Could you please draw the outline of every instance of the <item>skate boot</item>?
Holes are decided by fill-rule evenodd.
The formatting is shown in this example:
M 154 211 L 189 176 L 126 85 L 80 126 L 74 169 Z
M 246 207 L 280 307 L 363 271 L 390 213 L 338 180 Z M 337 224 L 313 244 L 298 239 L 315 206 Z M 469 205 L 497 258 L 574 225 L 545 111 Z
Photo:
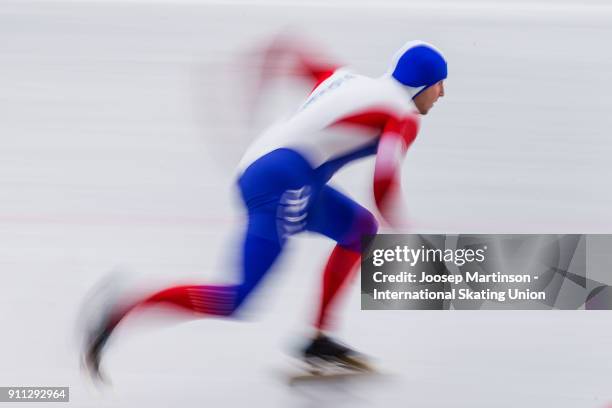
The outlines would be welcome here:
M 85 349 L 83 355 L 83 360 L 84 366 L 92 380 L 105 383 L 108 382 L 106 378 L 100 370 L 100 363 L 102 352 L 111 334 L 111 330 L 103 326 L 98 330 L 90 333 L 90 335 L 86 342 Z
M 112 332 L 119 320 L 119 300 L 123 291 L 125 276 L 121 271 L 114 270 L 93 287 L 89 294 L 85 297 L 78 320 L 81 334 L 81 362 L 83 367 L 94 382 L 108 383 L 107 377 L 103 375 L 100 369 L 101 358 Z
M 317 373 L 332 368 L 346 369 L 356 371 L 373 371 L 367 362 L 365 357 L 346 346 L 335 341 L 327 336 L 321 335 L 316 338 L 303 350 L 302 355 L 303 359 L 310 367 L 311 373 Z

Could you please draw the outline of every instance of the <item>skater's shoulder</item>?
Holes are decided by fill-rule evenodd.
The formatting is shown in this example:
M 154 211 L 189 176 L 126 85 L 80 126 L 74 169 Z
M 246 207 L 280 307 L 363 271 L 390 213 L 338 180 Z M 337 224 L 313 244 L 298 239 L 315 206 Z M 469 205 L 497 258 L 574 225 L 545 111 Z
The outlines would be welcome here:
M 331 75 L 313 90 L 313 94 L 321 90 L 331 88 L 340 88 L 349 90 L 366 89 L 369 91 L 384 91 L 387 86 L 384 80 L 382 83 L 378 78 L 366 75 L 359 72 L 348 66 L 343 66 L 336 69 L 332 75 Z
M 402 86 L 388 75 L 384 75 L 377 77 L 366 76 L 347 69 L 344 74 L 354 79 L 351 84 L 353 100 L 356 105 L 377 106 L 401 116 L 416 110 L 411 95 L 406 88 Z
M 414 110 L 414 105 L 409 94 L 402 87 L 398 87 L 396 83 L 385 77 L 372 77 L 361 74 L 348 67 L 343 67 L 338 69 L 328 78 L 316 87 L 297 112 L 310 111 L 308 108 L 316 107 L 325 111 L 364 110 L 372 109 L 389 111 L 399 115 Z
M 352 99 L 356 109 L 386 112 L 389 116 L 400 118 L 415 112 L 416 108 L 409 93 L 395 81 L 391 80 L 386 76 L 376 77 L 371 77 L 363 75 L 359 75 L 359 81 L 356 81 Z

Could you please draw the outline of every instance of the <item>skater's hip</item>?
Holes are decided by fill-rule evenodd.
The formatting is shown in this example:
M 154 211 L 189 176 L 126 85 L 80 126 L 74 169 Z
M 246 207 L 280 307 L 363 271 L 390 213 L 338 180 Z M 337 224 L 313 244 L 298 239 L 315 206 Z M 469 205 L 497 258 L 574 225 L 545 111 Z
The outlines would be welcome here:
M 247 167 L 238 179 L 238 184 L 243 200 L 249 209 L 279 200 L 282 195 L 289 190 L 314 189 L 318 186 L 324 184 L 323 180 L 318 180 L 317 174 L 308 161 L 297 151 L 286 148 L 279 148 L 262 156 Z

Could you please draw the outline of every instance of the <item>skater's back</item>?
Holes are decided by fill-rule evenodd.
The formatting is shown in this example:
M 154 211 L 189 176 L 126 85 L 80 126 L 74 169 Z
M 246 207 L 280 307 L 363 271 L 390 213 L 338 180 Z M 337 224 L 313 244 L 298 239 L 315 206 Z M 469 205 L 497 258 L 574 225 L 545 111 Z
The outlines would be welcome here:
M 285 148 L 295 150 L 304 156 L 314 169 L 328 163 L 329 176 L 344 164 L 362 157 L 375 154 L 379 139 L 386 126 L 397 125 L 408 119 L 418 122 L 417 109 L 412 101 L 411 93 L 390 75 L 373 78 L 357 74 L 341 67 L 317 86 L 292 116 L 273 124 L 250 146 L 239 164 L 240 171 L 244 170 L 258 158 L 276 149 Z

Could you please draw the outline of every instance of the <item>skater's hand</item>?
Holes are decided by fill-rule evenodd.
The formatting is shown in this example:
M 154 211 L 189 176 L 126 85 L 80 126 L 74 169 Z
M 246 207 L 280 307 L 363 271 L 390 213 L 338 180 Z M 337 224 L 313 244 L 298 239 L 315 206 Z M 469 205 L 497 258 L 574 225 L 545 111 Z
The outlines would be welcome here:
M 375 185 L 375 192 L 379 190 L 379 196 L 376 200 L 380 215 L 380 220 L 383 227 L 390 228 L 396 232 L 407 231 L 410 226 L 407 215 L 407 206 L 401 191 L 401 187 L 397 181 L 392 180 L 379 180 L 378 189 Z

